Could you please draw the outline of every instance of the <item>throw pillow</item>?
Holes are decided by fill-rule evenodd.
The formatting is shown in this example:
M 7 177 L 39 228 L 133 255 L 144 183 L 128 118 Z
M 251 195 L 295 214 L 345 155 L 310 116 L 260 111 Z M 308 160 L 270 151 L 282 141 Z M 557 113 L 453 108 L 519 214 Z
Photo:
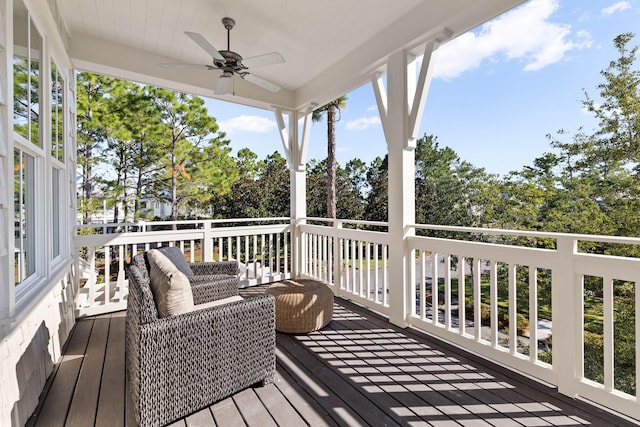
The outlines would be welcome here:
M 160 317 L 165 317 L 185 313 L 193 310 L 194 305 L 191 287 L 188 277 L 181 272 L 161 251 L 153 249 L 146 252 L 150 266 L 150 285 Z
M 189 276 L 193 276 L 194 274 L 191 268 L 187 262 L 183 253 L 179 247 L 171 246 L 166 247 L 162 247 L 157 249 L 159 251 L 169 259 L 184 275 Z

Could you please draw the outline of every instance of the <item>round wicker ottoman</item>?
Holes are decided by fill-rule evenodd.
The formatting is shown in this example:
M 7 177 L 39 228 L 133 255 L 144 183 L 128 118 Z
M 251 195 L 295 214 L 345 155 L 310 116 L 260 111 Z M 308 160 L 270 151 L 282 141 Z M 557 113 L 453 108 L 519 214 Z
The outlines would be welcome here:
M 311 280 L 287 280 L 270 285 L 265 292 L 274 296 L 275 300 L 276 330 L 280 332 L 291 333 L 305 333 L 321 329 L 331 320 L 333 313 L 333 292 L 327 285 Z

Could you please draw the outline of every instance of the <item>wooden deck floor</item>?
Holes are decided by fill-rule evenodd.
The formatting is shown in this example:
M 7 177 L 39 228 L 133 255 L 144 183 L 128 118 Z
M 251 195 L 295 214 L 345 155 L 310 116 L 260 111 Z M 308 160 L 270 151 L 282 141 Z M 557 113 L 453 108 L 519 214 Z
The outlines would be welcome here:
M 265 387 L 249 388 L 173 424 L 177 426 L 359 426 L 363 425 L 378 426 L 550 426 L 590 425 L 594 426 L 637 425 L 613 416 L 581 401 L 575 401 L 541 385 L 460 352 L 414 331 L 395 328 L 384 319 L 349 302 L 336 298 L 334 320 L 321 331 L 305 335 L 278 334 L 276 382 Z M 71 336 L 62 360 L 57 365 L 42 395 L 40 404 L 28 426 L 110 426 L 133 425 L 125 393 L 124 347 L 124 311 L 108 315 L 79 319 Z

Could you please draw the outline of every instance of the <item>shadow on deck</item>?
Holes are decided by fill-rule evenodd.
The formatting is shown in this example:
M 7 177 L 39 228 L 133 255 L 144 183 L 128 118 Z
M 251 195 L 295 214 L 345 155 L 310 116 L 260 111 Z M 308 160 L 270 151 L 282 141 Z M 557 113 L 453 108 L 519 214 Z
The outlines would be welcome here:
M 383 317 L 336 297 L 334 319 L 322 330 L 311 334 L 297 335 L 277 334 L 277 370 L 275 383 L 263 387 L 249 388 L 173 424 L 177 426 L 362 426 L 420 426 L 504 426 L 639 425 L 614 416 L 585 402 L 570 399 L 545 386 L 464 353 L 412 330 L 403 330 L 390 325 Z M 111 426 L 134 425 L 125 396 L 124 339 L 124 311 L 107 315 L 79 319 L 69 340 L 63 358 L 57 365 L 42 394 L 40 405 L 28 424 L 32 426 L 46 425 Z

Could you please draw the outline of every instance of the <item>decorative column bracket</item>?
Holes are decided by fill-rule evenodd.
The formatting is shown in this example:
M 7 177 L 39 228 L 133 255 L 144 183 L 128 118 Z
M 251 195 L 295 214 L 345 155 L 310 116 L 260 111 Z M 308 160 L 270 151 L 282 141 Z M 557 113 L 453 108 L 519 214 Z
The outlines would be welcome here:
M 415 148 L 415 142 L 423 114 L 427 96 L 431 81 L 433 68 L 432 58 L 435 51 L 443 41 L 450 38 L 453 33 L 450 29 L 445 29 L 440 36 L 426 43 L 424 50 L 423 60 L 421 64 L 417 81 L 414 88 L 413 82 L 408 79 L 409 68 L 408 66 L 410 62 L 414 62 L 416 58 L 406 53 L 406 61 L 405 68 L 407 72 L 407 81 L 403 82 L 405 89 L 402 95 L 404 98 L 402 103 L 403 109 L 406 108 L 407 128 L 405 129 L 406 135 L 405 149 Z M 382 73 L 376 73 L 371 80 L 386 140 L 389 141 L 394 140 L 389 133 L 390 126 L 389 119 L 389 101 L 382 77 Z
M 291 171 L 301 172 L 305 171 L 306 165 L 306 158 L 310 132 L 313 110 L 318 106 L 315 104 L 311 104 L 303 111 L 296 110 L 294 111 L 285 111 L 276 107 L 274 111 L 288 165 Z M 300 118 L 304 118 L 302 132 L 300 132 L 299 123 Z M 289 118 L 285 124 L 285 116 Z

